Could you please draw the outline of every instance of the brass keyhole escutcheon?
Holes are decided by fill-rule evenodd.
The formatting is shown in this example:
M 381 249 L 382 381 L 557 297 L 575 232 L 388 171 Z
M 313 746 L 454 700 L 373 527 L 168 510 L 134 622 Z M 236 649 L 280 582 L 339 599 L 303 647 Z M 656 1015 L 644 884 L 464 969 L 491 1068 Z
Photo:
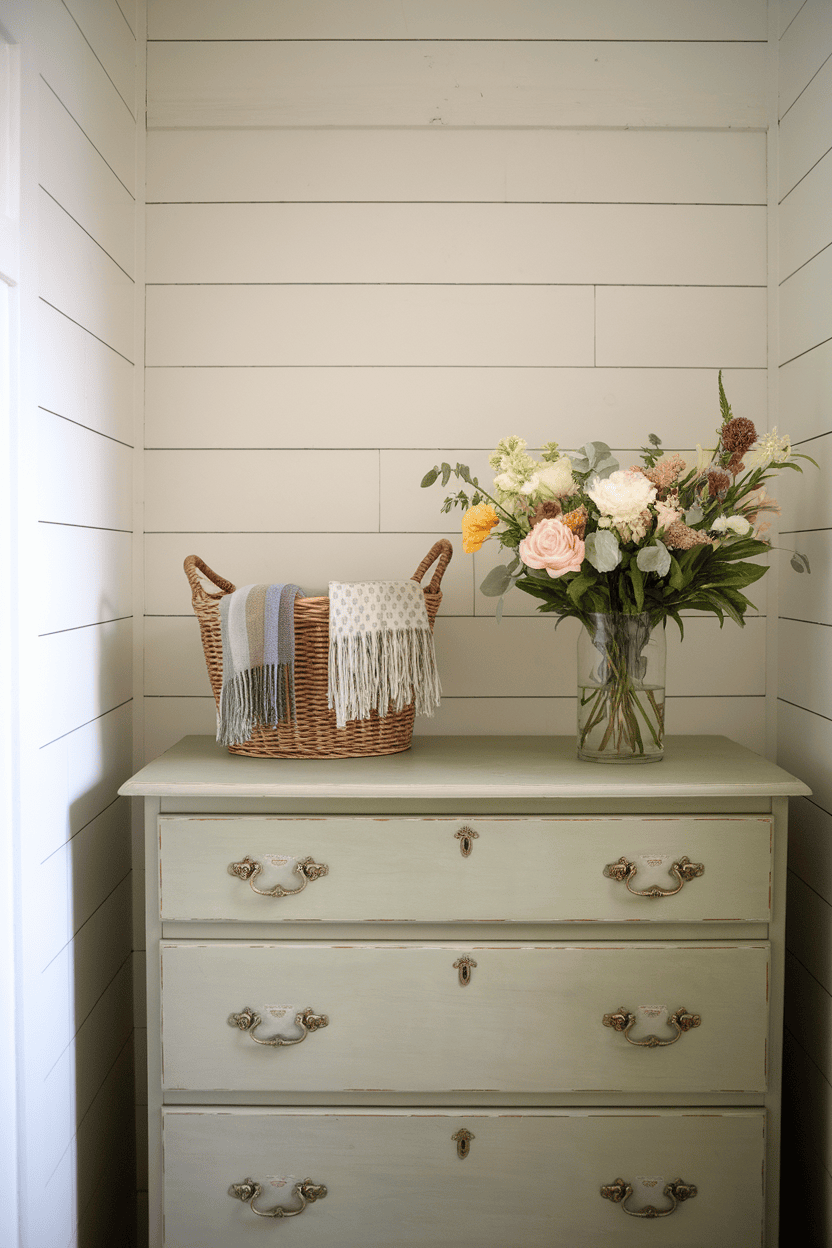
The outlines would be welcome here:
M 465 825 L 455 833 L 455 838 L 460 841 L 460 850 L 463 857 L 467 857 L 471 854 L 473 846 L 473 840 L 478 839 L 479 835 L 475 830 Z
M 476 1137 L 464 1128 L 459 1130 L 451 1137 L 457 1143 L 457 1154 L 462 1159 L 466 1158 L 470 1151 L 470 1141 Z
M 477 965 L 476 961 L 467 957 L 462 957 L 453 964 L 455 969 L 458 969 L 460 985 L 464 987 L 470 983 L 472 971 Z

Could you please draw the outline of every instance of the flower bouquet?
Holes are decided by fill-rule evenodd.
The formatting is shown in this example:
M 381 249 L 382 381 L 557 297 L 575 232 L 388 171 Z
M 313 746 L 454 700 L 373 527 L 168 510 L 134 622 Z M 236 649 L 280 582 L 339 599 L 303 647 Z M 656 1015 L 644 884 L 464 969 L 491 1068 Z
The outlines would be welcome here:
M 652 650 L 663 647 L 665 622 L 670 616 L 684 635 L 682 610 L 707 611 L 742 624 L 750 601 L 742 591 L 766 574 L 767 565 L 754 561 L 771 549 L 767 534 L 771 514 L 780 510 L 765 489 L 768 481 L 783 469 L 802 471 L 796 459 L 814 460 L 792 451 L 789 439 L 773 431 L 759 437 L 752 421 L 732 415 L 719 372 L 718 380 L 721 421 L 714 450 L 697 449 L 697 463 L 690 467 L 676 454 L 664 455 L 660 438 L 651 433 L 638 465 L 623 471 L 604 442 L 592 442 L 566 454 L 552 441 L 541 448 L 539 460 L 528 453 L 525 440 L 512 436 L 501 441 L 488 460 L 496 475 L 489 493 L 463 464 L 434 466 L 422 479 L 423 488 L 455 477 L 467 487 L 444 499 L 443 511 L 462 506 L 463 551 L 472 553 L 494 538 L 511 554 L 509 563 L 490 570 L 480 589 L 497 599 L 498 620 L 505 592 L 514 587 L 540 600 L 538 610 L 578 618 L 584 626 L 583 657 L 579 651 L 578 753 L 583 758 L 614 761 L 648 761 L 662 757 L 664 733 L 664 684 L 662 655 L 655 673 Z M 805 556 L 794 553 L 791 564 L 799 572 L 810 570 Z

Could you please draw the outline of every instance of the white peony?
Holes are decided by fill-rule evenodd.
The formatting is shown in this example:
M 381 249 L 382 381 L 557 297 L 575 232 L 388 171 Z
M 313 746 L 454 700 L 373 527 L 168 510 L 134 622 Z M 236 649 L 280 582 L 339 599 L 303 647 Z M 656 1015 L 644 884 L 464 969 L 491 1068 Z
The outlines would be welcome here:
M 738 515 L 728 517 L 722 516 L 716 518 L 710 526 L 710 531 L 718 533 L 723 533 L 730 532 L 738 536 L 744 536 L 749 533 L 751 526 L 750 522 L 745 516 Z
M 567 457 L 563 456 L 552 462 L 546 462 L 539 467 L 536 474 L 538 481 L 537 492 L 543 500 L 555 499 L 569 495 L 575 492 L 575 485 L 572 473 L 571 461 Z
M 618 470 L 606 478 L 594 477 L 587 487 L 586 492 L 598 509 L 602 516 L 609 516 L 616 527 L 621 524 L 632 525 L 639 521 L 642 512 L 656 499 L 657 489 L 643 473 L 631 470 Z

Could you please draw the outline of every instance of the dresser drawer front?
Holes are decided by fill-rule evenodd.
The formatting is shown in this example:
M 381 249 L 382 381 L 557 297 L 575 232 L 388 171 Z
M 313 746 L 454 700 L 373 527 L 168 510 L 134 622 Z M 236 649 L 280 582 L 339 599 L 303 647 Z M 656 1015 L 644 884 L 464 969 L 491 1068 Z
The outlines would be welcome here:
M 624 1248 L 703 1248 L 760 1248 L 763 1210 L 764 1113 L 758 1110 L 699 1113 L 694 1111 L 533 1111 L 519 1112 L 424 1110 L 356 1112 L 243 1110 L 223 1111 L 202 1107 L 164 1112 L 166 1248 L 226 1248 L 230 1245 L 269 1244 L 285 1233 L 295 1248 L 502 1248 L 553 1248 L 553 1244 L 601 1248 L 613 1243 Z M 660 1220 L 631 1217 L 599 1192 L 617 1180 L 649 1179 L 650 1199 L 631 1198 L 632 1207 L 670 1208 L 662 1188 L 680 1178 L 698 1192 Z M 309 1178 L 328 1190 L 286 1226 L 275 1226 L 227 1192 L 250 1177 L 264 1188 L 254 1203 L 260 1208 L 297 1205 L 290 1194 L 294 1183 Z M 462 1130 L 471 1134 L 467 1156 L 460 1158 L 454 1137 Z
M 164 1081 L 169 1089 L 213 1090 L 442 1092 L 464 1090 L 515 1092 L 586 1091 L 701 1092 L 764 1091 L 769 949 L 765 944 L 595 944 L 581 948 L 562 944 L 420 945 L 228 944 L 168 943 L 162 949 Z M 327 1024 L 306 1034 L 293 1020 L 304 1009 L 327 1017 Z M 627 1034 L 602 1020 L 623 1008 L 636 1019 Z M 684 1032 L 666 1020 L 681 1008 L 702 1021 Z M 228 1019 L 253 1010 L 263 1021 L 246 1029 L 248 1014 L 234 1027 Z M 274 1046 L 256 1042 L 279 1036 L 298 1044 Z M 676 1042 L 650 1047 L 649 1036 Z
M 159 821 L 162 919 L 170 921 L 231 921 L 250 922 L 319 921 L 348 922 L 546 921 L 677 922 L 734 920 L 767 922 L 770 916 L 772 820 L 767 816 L 642 818 L 636 817 L 530 818 L 343 818 L 162 816 Z M 683 879 L 672 867 L 683 860 L 705 866 L 698 878 Z M 607 870 L 624 859 L 630 865 L 623 881 Z M 309 869 L 310 880 L 296 866 L 306 859 L 327 871 Z M 244 873 L 259 867 L 249 880 L 229 872 L 236 862 Z M 279 886 L 290 895 L 261 895 Z M 643 896 L 651 887 L 666 895 Z

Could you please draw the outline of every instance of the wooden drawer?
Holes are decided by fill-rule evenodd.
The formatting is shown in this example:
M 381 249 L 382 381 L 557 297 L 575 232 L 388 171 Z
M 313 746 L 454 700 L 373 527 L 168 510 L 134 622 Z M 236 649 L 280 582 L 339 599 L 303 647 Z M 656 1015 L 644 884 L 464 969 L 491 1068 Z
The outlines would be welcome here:
M 172 921 L 477 921 L 589 921 L 674 922 L 734 920 L 765 922 L 770 918 L 771 818 L 766 816 L 641 818 L 637 817 L 530 818 L 343 818 L 162 816 L 159 821 L 162 919 Z M 683 859 L 703 864 L 705 873 L 682 884 L 671 868 Z M 306 883 L 295 864 L 304 858 L 326 867 L 326 874 Z M 249 882 L 229 873 L 229 866 L 249 858 L 261 868 Z M 638 873 L 627 881 L 614 880 L 604 869 L 624 858 Z M 299 891 L 287 896 L 262 896 L 251 887 L 267 890 L 277 886 Z M 652 887 L 677 891 L 671 896 L 637 896 Z
M 513 1092 L 596 1091 L 661 1093 L 759 1091 L 765 1090 L 769 948 L 764 942 L 711 945 L 706 943 L 530 944 L 495 942 L 488 944 L 260 944 L 195 942 L 162 944 L 164 1083 L 168 1089 L 443 1092 L 465 1090 Z M 329 1021 L 293 1046 L 266 1046 L 252 1038 L 304 1036 L 294 1019 L 306 1007 Z M 628 1037 L 602 1020 L 622 1007 L 637 1019 Z M 664 1020 L 682 1007 L 702 1022 L 681 1034 Z M 264 1020 L 250 1032 L 228 1024 L 230 1015 L 253 1009 Z M 632 1041 L 654 1035 L 677 1042 L 661 1047 L 636 1046 Z M 459 982 L 469 958 L 467 985 Z
M 450 1111 L 446 1110 L 302 1111 L 189 1107 L 164 1112 L 165 1192 L 165 1248 L 226 1248 L 230 1245 L 272 1244 L 285 1233 L 295 1248 L 552 1248 L 557 1245 L 604 1248 L 613 1242 L 621 1248 L 759 1248 L 762 1239 L 765 1116 L 762 1110 L 734 1111 Z M 291 1188 L 307 1178 L 326 1187 L 326 1196 L 311 1203 L 287 1226 L 278 1227 L 229 1194 L 230 1186 L 251 1178 L 263 1185 L 256 1207 L 299 1207 Z M 631 1217 L 599 1192 L 619 1179 L 638 1186 L 626 1206 L 672 1208 L 663 1188 L 679 1178 L 697 1190 L 665 1219 Z M 460 1159 L 455 1138 L 460 1130 L 471 1133 L 468 1155 Z

